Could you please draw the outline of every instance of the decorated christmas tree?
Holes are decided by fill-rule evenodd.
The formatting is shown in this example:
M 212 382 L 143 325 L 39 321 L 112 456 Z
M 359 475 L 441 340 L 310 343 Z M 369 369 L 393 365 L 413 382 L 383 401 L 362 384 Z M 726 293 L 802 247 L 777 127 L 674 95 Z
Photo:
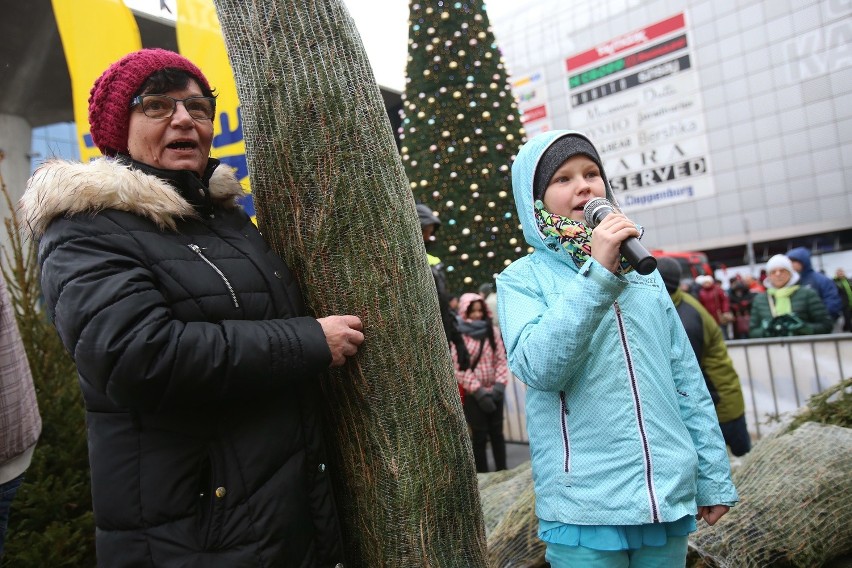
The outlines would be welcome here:
M 525 246 L 516 213 L 511 189 L 510 168 L 518 148 L 523 140 L 523 129 L 503 61 L 488 20 L 485 3 L 480 0 L 412 0 L 410 4 L 409 33 L 409 54 L 400 132 L 402 158 L 416 201 L 430 206 L 443 222 L 432 254 L 443 260 L 453 290 L 458 292 L 471 290 L 493 279 L 505 266 L 524 252 Z

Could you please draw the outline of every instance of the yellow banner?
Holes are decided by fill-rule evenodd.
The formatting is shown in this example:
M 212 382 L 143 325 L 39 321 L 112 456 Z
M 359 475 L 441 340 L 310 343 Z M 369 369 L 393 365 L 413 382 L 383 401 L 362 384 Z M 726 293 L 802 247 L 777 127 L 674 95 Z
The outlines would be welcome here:
M 88 121 L 88 99 L 93 83 L 108 66 L 124 55 L 141 48 L 140 34 L 134 16 L 121 0 L 51 0 L 65 55 L 71 80 L 74 112 L 82 161 L 86 162 L 101 155 L 91 140 Z
M 179 51 L 199 67 L 217 93 L 217 114 L 214 125 L 214 137 L 211 154 L 237 170 L 237 175 L 246 191 L 250 193 L 250 186 L 243 134 L 241 126 L 240 105 L 233 73 L 229 62 L 219 21 L 212 0 L 178 0 L 176 28 Z M 255 215 L 252 199 L 248 194 L 241 204 L 254 219 Z

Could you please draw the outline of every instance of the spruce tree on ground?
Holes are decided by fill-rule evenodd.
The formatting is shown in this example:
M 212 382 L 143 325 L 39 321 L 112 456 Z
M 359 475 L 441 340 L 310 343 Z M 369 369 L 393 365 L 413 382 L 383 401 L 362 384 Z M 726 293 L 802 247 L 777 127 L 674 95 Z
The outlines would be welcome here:
M 72 568 L 95 565 L 94 524 L 92 509 L 84 408 L 75 366 L 41 307 L 41 293 L 35 243 L 22 238 L 7 189 L 0 175 L 0 187 L 13 216 L 4 220 L 10 245 L 2 251 L 2 270 L 17 317 L 17 321 L 31 369 L 43 425 L 42 432 L 23 483 L 12 503 L 10 519 L 2 562 L 3 567 L 41 567 Z
M 410 4 L 407 82 L 403 98 L 402 123 L 399 130 L 402 158 L 416 201 L 427 204 L 443 221 L 432 253 L 443 260 L 453 292 L 470 291 L 493 279 L 506 265 L 523 254 L 525 246 L 516 213 L 511 189 L 510 168 L 524 135 L 518 110 L 510 89 L 507 72 L 490 25 L 484 3 L 480 0 L 412 0 Z

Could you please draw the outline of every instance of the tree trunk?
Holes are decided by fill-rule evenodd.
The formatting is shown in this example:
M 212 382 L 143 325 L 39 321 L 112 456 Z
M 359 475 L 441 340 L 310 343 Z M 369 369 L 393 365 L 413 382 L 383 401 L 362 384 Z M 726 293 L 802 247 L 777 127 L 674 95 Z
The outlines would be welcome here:
M 349 566 L 485 566 L 485 539 L 471 449 L 413 201 L 378 89 L 354 24 L 339 0 L 215 0 L 238 90 L 252 186 L 260 227 L 273 247 L 298 275 L 307 301 L 316 316 L 350 313 L 362 318 L 366 340 L 358 357 L 342 370 L 330 372 L 322 381 L 327 410 L 327 435 Z

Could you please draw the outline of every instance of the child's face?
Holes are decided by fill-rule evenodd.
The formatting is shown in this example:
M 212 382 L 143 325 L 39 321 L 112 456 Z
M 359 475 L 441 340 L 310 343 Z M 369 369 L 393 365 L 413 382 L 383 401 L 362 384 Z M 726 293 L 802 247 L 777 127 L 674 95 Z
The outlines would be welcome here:
M 473 321 L 480 320 L 484 318 L 484 310 L 481 302 L 478 301 L 471 303 L 467 311 L 467 316 L 469 320 Z
M 554 174 L 546 188 L 543 201 L 546 209 L 552 213 L 578 221 L 584 222 L 583 209 L 587 202 L 596 197 L 606 197 L 606 189 L 600 170 L 595 162 L 586 156 L 578 154 L 565 161 Z

